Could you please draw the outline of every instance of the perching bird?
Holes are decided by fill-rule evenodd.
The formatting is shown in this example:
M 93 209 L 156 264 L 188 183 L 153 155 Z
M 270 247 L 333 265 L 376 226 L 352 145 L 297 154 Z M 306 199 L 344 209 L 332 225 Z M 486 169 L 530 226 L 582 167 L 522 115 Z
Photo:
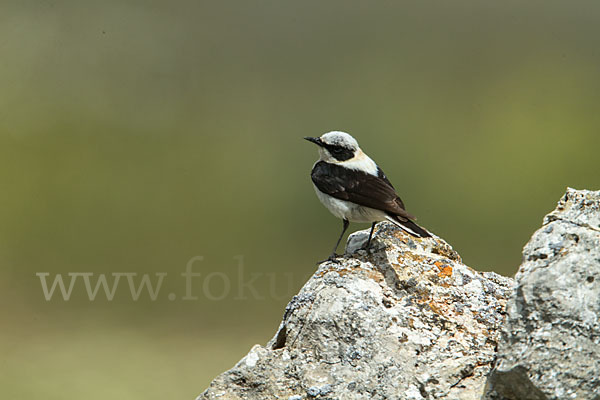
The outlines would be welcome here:
M 320 158 L 314 165 L 311 174 L 311 178 L 317 195 L 319 199 L 331 213 L 343 221 L 343 229 L 328 260 L 335 261 L 337 248 L 350 222 L 368 222 L 372 225 L 366 248 L 369 248 L 376 222 L 387 220 L 395 224 L 410 234 L 417 237 L 431 237 L 430 233 L 413 222 L 415 217 L 406 212 L 403 202 L 396 193 L 394 188 L 378 165 L 361 150 L 356 140 L 350 135 L 344 132 L 333 131 L 325 134 L 318 138 L 312 137 L 303 138 L 318 145 Z

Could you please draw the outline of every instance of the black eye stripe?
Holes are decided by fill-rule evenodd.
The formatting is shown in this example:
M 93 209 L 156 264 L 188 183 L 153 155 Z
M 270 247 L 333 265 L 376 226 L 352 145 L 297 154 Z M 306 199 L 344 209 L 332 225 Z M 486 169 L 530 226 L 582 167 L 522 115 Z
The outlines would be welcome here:
M 337 145 L 326 145 L 325 147 L 332 153 L 337 153 L 346 150 L 344 147 Z
M 337 145 L 325 145 L 324 147 L 329 151 L 331 155 L 339 161 L 344 161 L 350 159 L 354 156 L 354 151 L 345 147 Z

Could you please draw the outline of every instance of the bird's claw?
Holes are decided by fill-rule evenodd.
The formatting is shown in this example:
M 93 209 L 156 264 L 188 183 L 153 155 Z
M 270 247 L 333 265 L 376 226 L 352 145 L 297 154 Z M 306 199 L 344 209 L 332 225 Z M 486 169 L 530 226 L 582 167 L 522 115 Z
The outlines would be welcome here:
M 325 262 L 341 263 L 339 262 L 341 261 L 336 258 L 341 257 L 343 256 L 333 253 L 335 254 L 330 255 L 327 259 L 317 262 L 317 266 L 318 265 Z

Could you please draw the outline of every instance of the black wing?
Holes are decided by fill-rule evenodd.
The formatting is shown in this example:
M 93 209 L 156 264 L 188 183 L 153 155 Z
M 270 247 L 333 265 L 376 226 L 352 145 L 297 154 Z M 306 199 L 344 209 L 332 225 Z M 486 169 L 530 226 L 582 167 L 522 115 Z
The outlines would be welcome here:
M 314 167 L 311 174 L 311 178 L 316 187 L 321 191 L 335 198 L 352 202 L 364 206 L 381 210 L 400 217 L 408 219 L 416 219 L 404 210 L 404 204 L 396 193 L 393 187 L 383 172 L 378 168 L 378 177 L 361 171 L 348 169 L 335 164 L 327 163 L 323 161 L 319 161 Z
M 377 170 L 378 177 L 382 179 L 395 191 L 395 189 L 381 168 L 378 165 Z M 400 198 L 401 197 L 397 197 L 397 201 L 398 201 L 402 209 L 406 209 L 405 208 L 404 204 Z

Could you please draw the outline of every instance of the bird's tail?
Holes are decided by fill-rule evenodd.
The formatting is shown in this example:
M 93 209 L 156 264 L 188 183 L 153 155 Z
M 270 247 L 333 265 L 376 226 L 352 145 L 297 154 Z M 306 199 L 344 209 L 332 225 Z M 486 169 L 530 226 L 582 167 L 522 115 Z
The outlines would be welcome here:
M 426 230 L 418 225 L 414 222 L 408 219 L 404 219 L 404 218 L 393 215 L 393 216 L 388 215 L 387 220 L 395 224 L 408 233 L 412 235 L 420 238 L 431 237 L 431 234 Z

